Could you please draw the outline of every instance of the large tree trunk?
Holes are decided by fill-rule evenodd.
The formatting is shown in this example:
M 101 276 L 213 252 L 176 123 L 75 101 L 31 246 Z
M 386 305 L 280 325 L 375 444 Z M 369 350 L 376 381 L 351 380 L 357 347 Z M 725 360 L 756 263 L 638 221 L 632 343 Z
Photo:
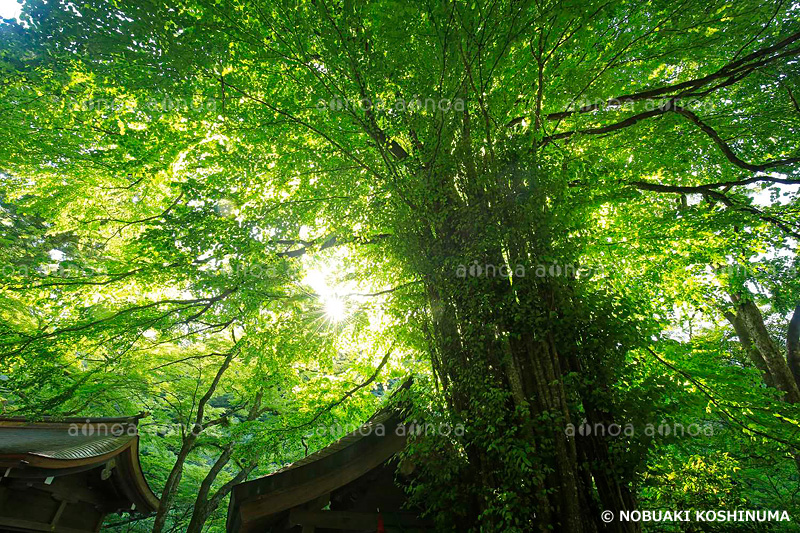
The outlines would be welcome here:
M 534 277 L 533 269 L 546 258 L 561 255 L 554 251 L 565 235 L 553 227 L 553 206 L 562 199 L 567 188 L 565 180 L 551 179 L 528 157 L 529 151 L 505 153 L 501 162 L 489 142 L 478 156 L 475 151 L 470 112 L 465 108 L 458 131 L 440 143 L 454 146 L 453 159 L 435 169 L 422 167 L 417 177 L 428 191 L 412 198 L 406 259 L 425 284 L 431 307 L 434 373 L 441 378 L 451 410 L 469 422 L 465 451 L 475 478 L 473 484 L 485 488 L 479 494 L 490 495 L 507 490 L 524 503 L 526 530 L 590 533 L 597 531 L 638 532 L 638 524 L 614 521 L 607 526 L 600 522 L 599 506 L 618 514 L 619 510 L 636 508 L 625 480 L 615 479 L 607 441 L 595 437 L 584 442 L 567 435 L 567 424 L 581 423 L 573 413 L 578 406 L 598 417 L 600 411 L 592 406 L 590 396 L 565 384 L 566 373 L 583 371 L 577 362 L 579 330 L 568 317 L 573 280 Z M 507 428 L 519 449 L 528 450 L 528 459 L 535 463 L 530 475 L 513 487 L 503 477 L 508 460 L 507 452 L 494 449 L 486 442 L 500 428 Z M 472 525 L 489 530 L 502 530 L 505 517 L 484 518 L 495 502 L 488 496 L 477 496 Z M 527 277 L 478 272 L 486 265 L 528 268 Z M 604 391 L 609 384 L 596 382 L 595 387 Z M 593 369 L 581 377 L 590 383 Z M 490 119 L 486 114 L 483 121 L 488 131 Z
M 763 380 L 766 385 L 770 387 L 776 387 L 775 381 L 770 371 L 766 361 L 759 350 L 753 344 L 752 339 L 748 330 L 740 316 L 729 311 L 725 312 L 726 319 L 730 322 L 734 329 L 742 347 L 754 366 L 761 371 Z
M 787 330 L 787 362 L 794 378 L 796 384 L 800 387 L 800 304 L 798 304 L 795 309 Z
M 577 533 L 592 533 L 598 530 L 629 533 L 640 530 L 637 524 L 616 520 L 607 526 L 599 521 L 602 508 L 614 512 L 635 509 L 635 500 L 625 481 L 614 477 L 607 441 L 599 437 L 577 438 L 567 435 L 567 424 L 578 423 L 570 406 L 578 404 L 598 422 L 614 422 L 610 415 L 599 411 L 577 390 L 570 390 L 564 382 L 567 372 L 583 372 L 576 359 L 561 351 L 555 338 L 578 338 L 561 309 L 572 280 L 533 279 L 532 268 L 527 277 L 475 276 L 468 271 L 459 276 L 452 258 L 465 258 L 465 265 L 496 265 L 506 264 L 505 256 L 530 265 L 530 240 L 515 237 L 512 248 L 474 250 L 486 235 L 480 232 L 493 212 L 488 207 L 479 215 L 472 209 L 456 210 L 439 226 L 419 239 L 418 268 L 430 298 L 435 342 L 434 369 L 446 384 L 451 408 L 473 422 L 479 431 L 483 424 L 520 428 L 520 444 L 532 450 L 537 469 L 525 492 L 516 495 L 529 503 L 530 525 L 540 531 L 562 530 Z M 498 490 L 505 480 L 495 478 L 507 456 L 486 449 L 485 443 L 476 438 L 467 445 L 467 457 L 484 487 Z M 476 516 L 493 503 L 485 500 L 477 505 Z M 508 403 L 492 403 L 496 397 L 508 398 Z M 487 528 L 499 528 L 498 524 L 487 524 Z
M 787 358 L 784 360 L 765 326 L 762 315 L 760 310 L 752 300 L 742 301 L 738 296 L 731 294 L 733 301 L 738 304 L 738 311 L 736 315 L 726 311 L 725 316 L 733 325 L 742 345 L 762 372 L 766 384 L 785 393 L 784 400 L 790 403 L 798 403 L 800 399 L 800 393 L 797 370 L 792 366 L 797 364 L 799 355 L 797 351 L 800 340 L 800 316 L 798 312 L 800 304 L 796 309 L 787 331 Z M 795 450 L 791 450 L 798 472 L 800 472 L 800 455 Z
M 761 312 L 757 306 L 751 299 L 743 300 L 738 297 L 733 298 L 738 308 L 737 314 L 750 336 L 754 345 L 765 361 L 776 387 L 785 393 L 785 400 L 791 403 L 800 403 L 800 391 L 788 363 L 767 330 Z
M 459 322 L 458 316 L 470 317 L 470 306 L 463 305 L 465 301 L 478 301 L 474 294 L 463 292 L 465 299 L 451 298 L 449 303 L 442 302 L 443 297 L 432 285 L 427 291 L 434 296 L 434 313 L 439 352 L 437 373 L 447 376 L 452 407 L 476 419 L 475 406 L 483 401 L 482 392 L 492 388 L 506 390 L 513 403 L 503 415 L 522 428 L 521 437 L 531 444 L 542 467 L 551 473 L 535 480 L 529 498 L 536 517 L 533 521 L 542 532 L 551 527 L 576 533 L 602 531 L 634 532 L 640 530 L 636 524 L 616 521 L 608 526 L 598 522 L 601 509 L 610 510 L 618 516 L 619 511 L 636 509 L 634 496 L 625 483 L 612 473 L 608 444 L 599 436 L 573 437 L 567 435 L 566 425 L 576 421 L 570 411 L 569 404 L 580 400 L 592 424 L 599 422 L 611 424 L 614 418 L 593 406 L 589 398 L 583 398 L 579 391 L 568 391 L 563 380 L 568 371 L 582 371 L 559 353 L 551 334 L 547 330 L 535 333 L 518 325 L 504 335 L 496 333 L 504 329 L 502 325 L 477 318 L 473 321 Z M 504 459 L 485 452 L 477 442 L 469 457 L 476 465 L 484 484 L 495 484 L 493 463 Z M 522 420 L 514 419 L 514 411 L 528 413 Z M 478 342 L 469 331 L 480 329 L 474 336 L 490 340 Z M 481 510 L 492 503 L 484 501 Z

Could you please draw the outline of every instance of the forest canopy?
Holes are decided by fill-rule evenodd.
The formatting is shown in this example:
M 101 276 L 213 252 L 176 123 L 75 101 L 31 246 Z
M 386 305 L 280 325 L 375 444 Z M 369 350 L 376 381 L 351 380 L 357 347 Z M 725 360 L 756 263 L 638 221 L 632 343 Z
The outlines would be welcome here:
M 403 486 L 409 501 L 442 531 L 800 531 L 800 282 L 796 252 L 800 229 L 800 4 L 790 1 L 353 0 L 26 0 L 17 19 L 0 20 L 0 393 L 2 417 L 144 416 L 139 423 L 143 472 L 162 502 L 155 516 L 109 516 L 103 532 L 222 532 L 233 485 L 274 471 L 335 441 L 392 400 L 412 419 L 464 430 L 411 438 L 402 459 L 418 466 Z M 790 522 L 606 522 L 601 511 L 769 509 L 788 513 Z M 409 379 L 414 383 L 401 396 L 390 394 Z

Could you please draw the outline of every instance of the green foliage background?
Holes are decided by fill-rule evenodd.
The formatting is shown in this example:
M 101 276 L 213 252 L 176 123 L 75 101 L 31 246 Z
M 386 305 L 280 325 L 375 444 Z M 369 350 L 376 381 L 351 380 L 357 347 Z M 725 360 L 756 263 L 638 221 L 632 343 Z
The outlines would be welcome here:
M 568 309 L 563 316 L 541 318 L 555 327 L 557 346 L 578 351 L 587 372 L 565 377 L 570 387 L 589 392 L 598 380 L 613 384 L 596 398 L 637 434 L 608 439 L 617 477 L 635 487 L 641 509 L 776 509 L 789 511 L 794 525 L 733 524 L 675 525 L 674 531 L 790 531 L 798 521 L 798 409 L 762 381 L 725 317 L 735 293 L 757 302 L 775 343 L 784 346 L 788 321 L 800 298 L 795 249 L 800 230 L 797 190 L 800 80 L 795 40 L 747 71 L 665 96 L 627 100 L 623 97 L 712 75 L 741 58 L 798 35 L 799 5 L 774 1 L 452 2 L 206 1 L 34 1 L 27 2 L 20 22 L 2 22 L 0 53 L 0 396 L 4 416 L 119 416 L 142 412 L 142 459 L 150 485 L 159 493 L 209 386 L 227 354 L 235 354 L 207 406 L 204 421 L 214 420 L 190 454 L 167 525 L 177 532 L 186 528 L 200 483 L 228 444 L 234 453 L 213 486 L 220 488 L 250 462 L 258 464 L 248 477 L 266 474 L 331 442 L 370 416 L 393 385 L 413 374 L 409 419 L 465 425 L 468 437 L 413 438 L 406 457 L 421 465 L 408 489 L 411 501 L 426 508 L 441 530 L 527 531 L 529 503 L 519 499 L 518 490 L 544 475 L 542 466 L 503 413 L 511 393 L 488 389 L 465 419 L 450 411 L 435 360 L 433 307 L 425 285 L 430 264 L 451 275 L 500 242 L 531 233 L 548 251 L 525 265 L 530 278 L 539 264 L 588 266 L 589 276 L 555 279 Z M 458 223 L 468 247 L 448 255 L 420 229 L 438 224 L 447 214 L 436 206 L 485 190 L 491 204 L 518 208 L 494 219 L 472 206 Z M 493 486 L 477 484 L 465 438 L 506 459 Z M 702 427 L 698 437 L 644 434 L 641 427 L 664 424 Z M 152 519 L 110 517 L 109 531 L 150 531 Z M 500 316 L 512 303 L 489 298 L 473 301 L 477 316 Z M 733 151 L 732 160 L 711 135 L 668 105 L 690 108 Z M 452 108 L 397 108 L 417 98 L 448 101 Z M 206 532 L 224 531 L 225 504 L 208 518 Z M 334 296 L 317 293 L 308 273 L 321 271 Z M 345 320 L 334 320 L 326 296 L 346 308 Z M 483 500 L 491 502 L 474 524 L 463 520 Z M 454 109 L 462 97 L 475 133 L 465 135 L 465 114 Z M 522 192 L 510 199 L 498 185 L 509 183 Z M 475 277 L 464 286 L 483 289 L 487 280 Z M 258 396 L 263 413 L 247 418 Z M 364 98 L 387 105 L 376 109 L 360 104 Z M 474 369 L 470 379 L 484 380 L 484 369 Z

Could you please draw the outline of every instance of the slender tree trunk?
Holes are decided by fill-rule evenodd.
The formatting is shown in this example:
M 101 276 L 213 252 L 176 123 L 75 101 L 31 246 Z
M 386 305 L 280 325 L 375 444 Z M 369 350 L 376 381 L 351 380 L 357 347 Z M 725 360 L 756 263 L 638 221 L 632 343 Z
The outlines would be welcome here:
M 165 525 L 167 516 L 173 505 L 188 454 L 193 450 L 199 435 L 204 428 L 205 410 L 206 405 L 212 397 L 224 373 L 228 369 L 236 351 L 235 346 L 228 353 L 206 392 L 198 403 L 197 410 L 193 425 L 189 431 L 183 438 L 181 448 L 163 489 L 154 521 L 152 533 L 161 533 Z
M 194 505 L 191 519 L 185 533 L 201 533 L 205 523 L 211 515 L 219 506 L 222 501 L 232 490 L 235 485 L 246 480 L 249 475 L 256 467 L 258 463 L 252 462 L 243 468 L 230 480 L 217 490 L 211 498 L 208 497 L 212 485 L 221 469 L 230 461 L 230 453 L 224 454 L 217 460 L 209 473 L 204 479 Z
M 182 477 L 183 470 L 186 459 L 194 447 L 196 440 L 196 436 L 192 434 L 183 439 L 181 448 L 176 458 L 176 461 L 171 470 L 166 482 L 159 501 L 159 507 L 155 517 L 152 532 L 159 533 L 163 530 L 169 510 L 172 508 L 179 483 Z
M 219 474 L 230 461 L 233 455 L 235 443 L 231 442 L 224 449 L 202 481 L 193 508 L 192 517 L 185 533 L 201 533 L 203 526 L 210 516 L 218 507 L 220 503 L 231 491 L 235 485 L 244 481 L 257 466 L 257 461 L 252 461 L 246 466 L 241 468 L 235 476 L 216 491 L 213 496 L 209 497 L 211 489 Z M 263 391 L 259 391 L 256 395 L 248 414 L 246 420 L 251 421 L 255 420 L 266 411 L 261 408 L 263 396 Z

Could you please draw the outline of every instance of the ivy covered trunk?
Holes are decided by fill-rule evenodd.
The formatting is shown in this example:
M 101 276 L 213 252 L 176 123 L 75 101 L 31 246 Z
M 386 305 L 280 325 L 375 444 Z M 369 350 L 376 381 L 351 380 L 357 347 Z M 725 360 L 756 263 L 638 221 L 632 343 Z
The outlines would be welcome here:
M 632 523 L 605 524 L 600 520 L 601 510 L 632 510 L 636 504 L 628 483 L 614 467 L 606 440 L 599 437 L 568 434 L 568 424 L 613 424 L 607 391 L 610 386 L 599 366 L 613 363 L 609 354 L 591 347 L 591 335 L 606 335 L 592 322 L 574 260 L 577 250 L 571 247 L 558 224 L 564 182 L 541 180 L 536 192 L 525 199 L 514 187 L 514 180 L 531 181 L 535 170 L 508 164 L 494 179 L 474 181 L 471 187 L 459 188 L 458 178 L 432 195 L 431 213 L 421 219 L 439 222 L 417 228 L 415 266 L 424 280 L 431 307 L 433 365 L 451 408 L 465 420 L 467 435 L 465 449 L 476 489 L 474 515 L 466 522 L 481 523 L 493 530 L 533 527 L 543 531 L 557 529 L 574 532 L 613 531 L 638 531 Z M 441 190 L 467 191 L 441 198 Z

